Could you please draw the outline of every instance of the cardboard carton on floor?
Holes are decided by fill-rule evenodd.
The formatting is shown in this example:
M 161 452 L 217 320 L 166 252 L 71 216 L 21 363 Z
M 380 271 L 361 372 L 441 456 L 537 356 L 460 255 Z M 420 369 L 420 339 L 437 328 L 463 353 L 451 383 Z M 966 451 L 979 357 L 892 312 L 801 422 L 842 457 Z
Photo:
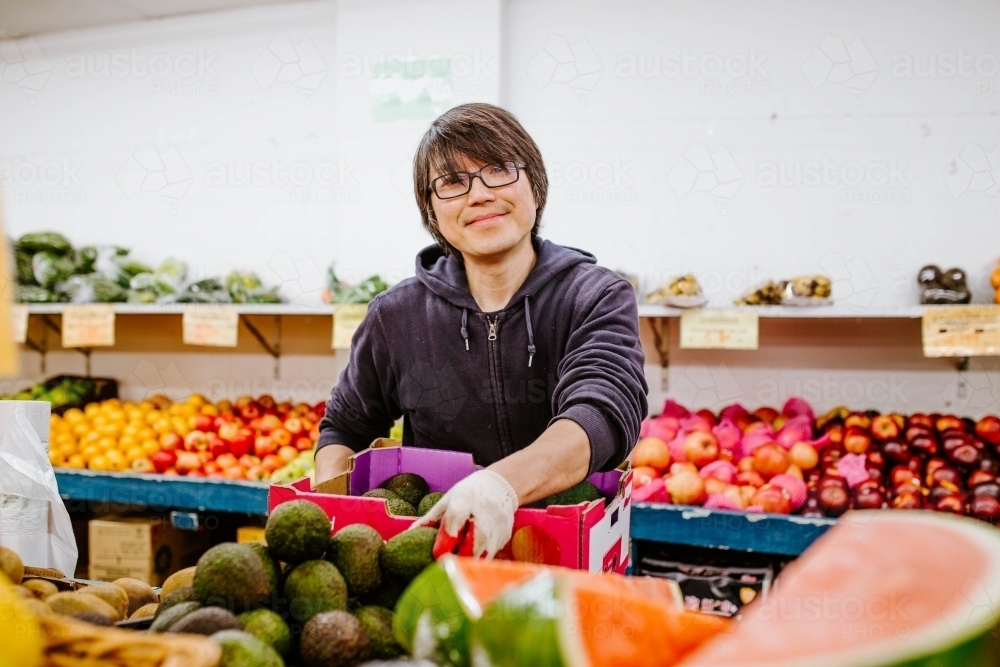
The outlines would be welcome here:
M 607 499 L 573 506 L 554 506 L 543 509 L 520 508 L 516 511 L 512 539 L 499 557 L 593 571 L 615 571 L 624 573 L 629 563 L 629 522 L 631 510 L 632 471 L 616 471 L 596 473 L 588 478 Z M 311 489 L 309 477 L 287 485 L 272 485 L 269 492 L 269 511 L 284 502 L 297 499 L 311 500 L 324 509 L 333 521 L 333 531 L 356 522 L 371 525 L 386 540 L 409 528 L 415 518 L 390 515 L 383 499 L 359 497 L 365 492 L 377 487 L 388 478 L 403 472 L 417 473 L 427 481 L 431 491 L 445 491 L 478 468 L 469 453 L 399 446 L 397 441 L 378 439 L 368 449 L 351 457 L 347 473 Z
M 89 557 L 89 579 L 109 581 L 125 577 L 136 578 L 154 586 L 160 586 L 170 574 L 196 563 L 201 554 L 210 546 L 208 533 L 182 530 L 173 527 L 168 519 L 137 517 L 118 517 L 112 516 L 91 520 L 88 525 Z

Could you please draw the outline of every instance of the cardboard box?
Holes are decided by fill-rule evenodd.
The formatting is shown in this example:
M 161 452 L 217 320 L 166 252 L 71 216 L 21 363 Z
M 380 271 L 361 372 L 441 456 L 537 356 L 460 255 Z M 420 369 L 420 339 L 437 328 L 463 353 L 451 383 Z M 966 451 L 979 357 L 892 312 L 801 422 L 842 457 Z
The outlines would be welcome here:
M 512 539 L 499 557 L 593 571 L 613 571 L 624 573 L 629 565 L 629 527 L 631 508 L 632 472 L 616 470 L 592 475 L 589 479 L 608 499 L 574 506 L 555 506 L 544 509 L 520 508 L 516 511 Z M 368 449 L 350 458 L 348 472 L 311 490 L 308 477 L 287 485 L 271 485 L 269 493 L 269 511 L 282 503 L 298 499 L 310 500 L 324 509 L 333 521 L 333 531 L 356 522 L 371 525 L 386 540 L 409 528 L 415 518 L 389 515 L 383 499 L 359 497 L 394 475 L 404 472 L 418 473 L 427 481 L 431 491 L 445 491 L 478 468 L 469 453 L 399 446 L 398 442 L 380 438 Z
M 170 575 L 179 570 L 196 564 L 198 558 L 210 545 L 207 533 L 175 529 L 166 518 L 101 517 L 90 521 L 88 526 L 89 544 L 89 579 L 109 581 L 125 577 L 137 578 L 153 586 L 159 586 Z

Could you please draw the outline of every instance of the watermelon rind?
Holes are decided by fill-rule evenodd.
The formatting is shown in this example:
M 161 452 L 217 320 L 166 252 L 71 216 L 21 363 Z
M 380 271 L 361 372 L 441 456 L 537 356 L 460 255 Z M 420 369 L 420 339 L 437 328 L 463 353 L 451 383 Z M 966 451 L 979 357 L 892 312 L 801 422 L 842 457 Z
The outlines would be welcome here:
M 394 615 L 393 631 L 398 642 L 416 659 L 429 660 L 443 667 L 463 667 L 469 663 L 468 642 L 470 623 L 468 607 L 459 599 L 460 576 L 453 562 L 446 558 L 427 567 L 406 589 L 397 603 Z
M 843 532 L 855 528 L 862 530 L 878 530 L 878 525 L 896 525 L 907 521 L 929 538 L 927 548 L 932 549 L 944 530 L 955 531 L 982 549 L 988 563 L 986 572 L 970 572 L 963 590 L 955 593 L 956 606 L 947 615 L 933 623 L 913 628 L 908 635 L 874 641 L 868 644 L 852 646 L 838 652 L 815 655 L 805 654 L 784 660 L 775 660 L 759 655 L 747 655 L 745 659 L 727 663 L 727 667 L 1000 667 L 1000 645 L 997 634 L 1000 623 L 1000 531 L 983 522 L 970 518 L 916 510 L 867 510 L 850 512 L 842 517 L 836 530 Z M 710 664 L 711 646 L 705 646 L 709 653 L 702 659 L 698 652 L 682 663 L 682 667 L 703 667 Z M 826 535 L 810 548 L 822 548 Z M 718 641 L 738 641 L 738 637 L 727 638 Z M 935 582 L 926 582 L 929 587 Z

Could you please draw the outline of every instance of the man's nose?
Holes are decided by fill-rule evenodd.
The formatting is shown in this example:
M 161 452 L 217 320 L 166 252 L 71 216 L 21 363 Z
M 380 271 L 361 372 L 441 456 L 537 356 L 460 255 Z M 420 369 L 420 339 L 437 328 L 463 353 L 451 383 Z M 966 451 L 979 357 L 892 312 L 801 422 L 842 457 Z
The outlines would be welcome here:
M 478 173 L 472 180 L 469 196 L 468 203 L 478 203 L 495 200 L 495 195 L 492 190 L 485 185 Z

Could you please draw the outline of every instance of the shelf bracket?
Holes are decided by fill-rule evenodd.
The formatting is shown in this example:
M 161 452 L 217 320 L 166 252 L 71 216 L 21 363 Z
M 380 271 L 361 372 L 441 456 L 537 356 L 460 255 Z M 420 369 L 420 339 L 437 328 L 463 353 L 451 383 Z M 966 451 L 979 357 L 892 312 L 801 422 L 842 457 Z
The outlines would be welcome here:
M 251 334 L 264 349 L 267 353 L 273 357 L 274 363 L 274 379 L 280 379 L 281 334 L 281 316 L 275 315 L 273 319 L 274 323 L 274 343 L 269 342 L 265 336 L 258 330 L 246 316 L 240 315 L 240 320 Z
M 91 364 L 92 348 L 88 347 L 84 347 L 80 348 L 69 348 L 78 352 L 84 356 L 85 360 L 85 377 L 92 377 Z M 42 320 L 46 327 L 61 336 L 61 328 L 50 319 L 48 315 L 43 315 Z M 45 372 L 43 360 L 42 372 Z
M 46 373 L 47 351 L 47 329 L 43 328 L 40 342 L 36 343 L 26 332 L 24 345 L 30 349 L 36 352 L 40 355 L 40 374 L 44 375 Z M 29 317 L 29 326 L 30 324 L 30 315 Z
M 660 360 L 661 372 L 661 391 L 668 391 L 668 380 L 669 359 L 670 351 L 670 318 L 658 317 L 656 318 L 644 318 L 649 320 L 654 340 Z

